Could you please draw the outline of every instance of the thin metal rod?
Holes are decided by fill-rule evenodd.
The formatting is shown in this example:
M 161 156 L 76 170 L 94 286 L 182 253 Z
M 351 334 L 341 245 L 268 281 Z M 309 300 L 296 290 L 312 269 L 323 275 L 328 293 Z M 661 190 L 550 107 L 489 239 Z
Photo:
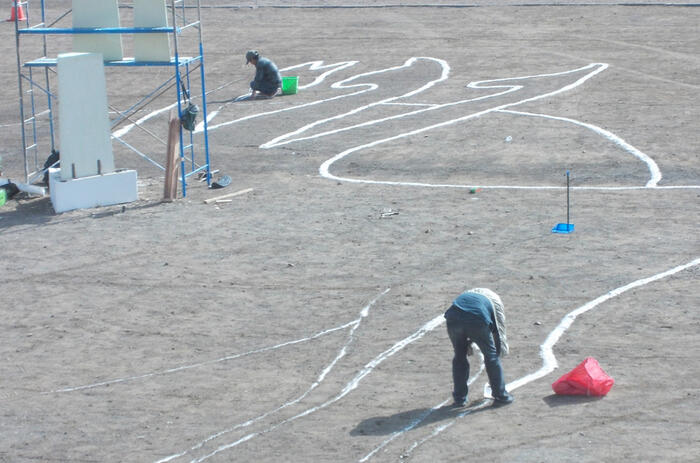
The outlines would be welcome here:
M 567 217 L 566 221 L 567 225 L 570 224 L 570 173 L 567 169 L 566 175 L 567 179 Z
M 20 51 L 19 22 L 17 11 L 15 8 L 15 18 L 14 22 L 15 30 L 16 60 L 18 79 L 19 104 L 20 116 L 20 122 L 22 146 L 22 152 L 24 159 L 24 164 L 25 182 L 27 182 L 29 174 L 29 169 L 27 155 L 27 145 L 25 129 L 24 101 L 23 97 L 22 74 Z
M 58 35 L 65 34 L 71 35 L 78 34 L 143 34 L 166 33 L 176 33 L 178 29 L 171 27 L 136 27 L 132 28 L 126 27 L 100 27 L 88 28 L 82 27 L 80 28 L 30 28 L 21 30 L 19 33 L 25 35 L 39 35 L 54 34 Z

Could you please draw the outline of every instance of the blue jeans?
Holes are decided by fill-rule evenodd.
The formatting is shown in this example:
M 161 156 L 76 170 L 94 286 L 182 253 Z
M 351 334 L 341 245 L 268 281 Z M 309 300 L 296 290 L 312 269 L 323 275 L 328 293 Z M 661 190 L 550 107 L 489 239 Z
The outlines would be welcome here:
M 256 89 L 255 81 L 250 81 L 250 89 L 255 90 L 261 91 L 260 92 L 265 95 L 270 96 L 274 95 L 277 91 L 281 84 L 269 83 L 264 83 L 260 85 Z
M 452 363 L 453 382 L 454 386 L 453 395 L 454 401 L 460 403 L 466 401 L 468 390 L 467 383 L 470 369 L 467 354 L 467 348 L 469 340 L 473 341 L 480 349 L 484 357 L 485 368 L 489 379 L 493 397 L 497 399 L 506 396 L 505 382 L 502 368 L 490 326 L 484 320 L 463 311 L 453 306 L 446 313 L 448 335 L 454 348 L 454 357 Z

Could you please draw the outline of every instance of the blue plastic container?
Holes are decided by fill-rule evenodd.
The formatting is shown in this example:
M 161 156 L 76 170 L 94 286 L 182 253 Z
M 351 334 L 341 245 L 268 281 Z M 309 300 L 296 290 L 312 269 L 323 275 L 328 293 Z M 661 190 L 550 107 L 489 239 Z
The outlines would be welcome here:
M 552 233 L 559 233 L 566 234 L 574 232 L 574 224 L 563 223 L 559 223 L 553 228 L 552 229 Z

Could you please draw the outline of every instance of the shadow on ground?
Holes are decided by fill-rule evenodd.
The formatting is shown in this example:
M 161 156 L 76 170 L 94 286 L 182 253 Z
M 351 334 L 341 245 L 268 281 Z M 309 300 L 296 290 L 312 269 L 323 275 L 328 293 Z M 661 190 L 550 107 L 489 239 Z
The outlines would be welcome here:
M 543 400 L 547 405 L 551 407 L 555 407 L 569 405 L 576 405 L 598 401 L 602 399 L 602 397 L 584 396 L 562 395 L 553 394 L 543 398 Z
M 366 419 L 359 423 L 349 434 L 355 436 L 370 435 L 386 435 L 405 430 L 426 426 L 441 421 L 453 419 L 470 414 L 491 409 L 485 405 L 491 402 L 489 399 L 473 403 L 466 407 L 456 407 L 452 405 L 443 406 L 434 410 L 429 408 L 420 408 L 387 416 L 379 416 Z

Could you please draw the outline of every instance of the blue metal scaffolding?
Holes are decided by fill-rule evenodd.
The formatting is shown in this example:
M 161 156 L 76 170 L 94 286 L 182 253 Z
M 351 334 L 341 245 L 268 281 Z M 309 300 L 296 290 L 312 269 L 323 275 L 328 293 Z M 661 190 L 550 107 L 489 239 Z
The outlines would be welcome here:
M 30 0 L 16 2 L 17 8 L 24 8 L 24 19 L 15 14 L 15 23 L 19 100 L 25 175 L 25 182 L 31 183 L 42 177 L 46 169 L 40 162 L 40 143 L 50 144 L 50 151 L 56 150 L 54 114 L 54 99 L 59 98 L 51 90 L 51 80 L 57 61 L 57 57 L 49 57 L 47 36 L 54 35 L 97 34 L 171 34 L 174 54 L 169 61 L 140 61 L 130 58 L 104 62 L 105 67 L 126 67 L 165 66 L 173 68 L 173 75 L 155 89 L 111 121 L 112 129 L 125 121 L 144 105 L 152 101 L 173 86 L 176 90 L 178 114 L 181 120 L 191 96 L 192 74 L 199 68 L 199 80 L 201 88 L 201 113 L 203 120 L 203 162 L 195 147 L 193 131 L 184 130 L 181 124 L 179 133 L 180 171 L 183 197 L 187 195 L 187 179 L 196 174 L 200 176 L 206 175 L 207 185 L 211 184 L 206 95 L 200 1 L 196 0 L 192 6 L 186 6 L 186 0 L 166 0 L 172 25 L 167 27 L 133 27 L 61 28 L 53 26 L 71 13 L 70 9 L 47 25 L 46 10 L 47 0 L 40 0 L 41 17 L 39 22 L 32 24 L 30 9 Z M 27 61 L 21 60 L 21 37 L 40 36 L 42 41 L 41 48 L 43 56 Z M 188 50 L 193 56 L 184 57 L 180 55 L 178 38 L 191 29 L 196 29 L 197 34 L 191 41 L 195 50 Z M 162 170 L 163 166 L 135 147 L 116 137 L 117 141 Z M 37 121 L 40 116 L 48 118 L 48 133 L 40 136 Z M 186 17 L 189 10 L 196 10 L 196 19 L 189 23 Z M 46 110 L 40 110 L 39 105 L 43 105 L 45 100 Z

